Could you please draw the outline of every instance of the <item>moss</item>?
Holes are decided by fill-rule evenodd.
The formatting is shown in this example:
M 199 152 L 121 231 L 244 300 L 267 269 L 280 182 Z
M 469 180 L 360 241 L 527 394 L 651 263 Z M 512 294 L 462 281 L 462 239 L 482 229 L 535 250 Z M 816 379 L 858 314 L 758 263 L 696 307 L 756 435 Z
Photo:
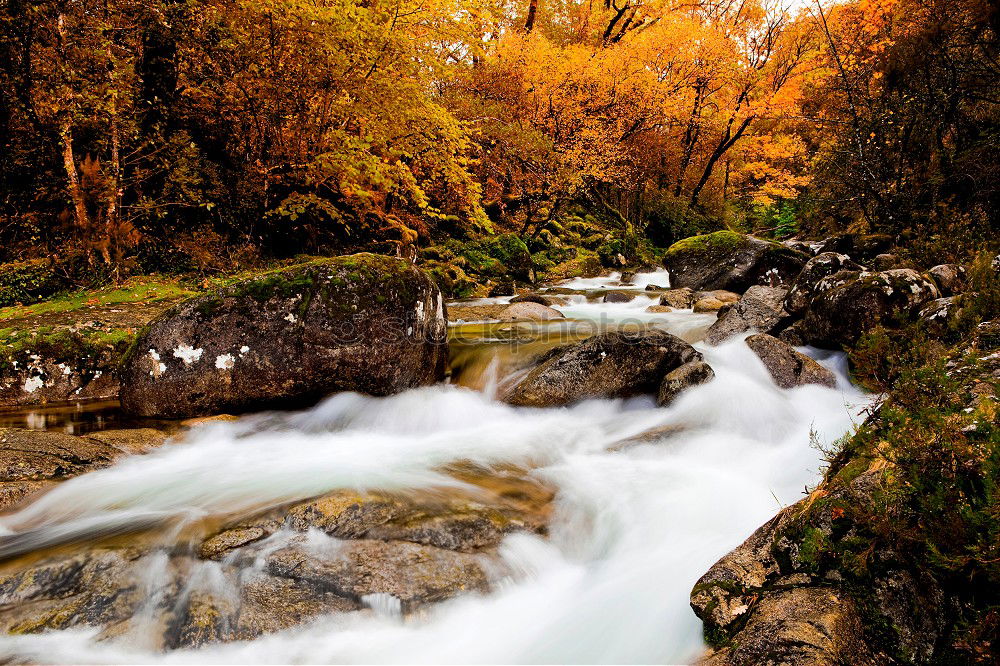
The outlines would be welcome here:
M 76 330 L 64 328 L 41 327 L 33 331 L 23 331 L 16 329 L 0 329 L 0 375 L 13 373 L 29 364 L 34 356 L 65 364 L 77 370 L 106 370 L 116 367 L 137 338 L 136 332 L 126 329 L 106 330 L 92 327 Z
M 739 233 L 725 230 L 702 235 L 690 237 L 676 242 L 667 249 L 666 256 L 691 253 L 705 253 L 728 252 L 747 244 L 747 237 Z
M 70 312 L 93 306 L 109 306 L 130 303 L 152 303 L 179 299 L 196 294 L 196 289 L 175 279 L 168 279 L 158 276 L 148 276 L 130 279 L 122 285 L 94 290 L 83 290 L 64 295 L 30 306 L 0 307 L 0 320 L 58 313 Z

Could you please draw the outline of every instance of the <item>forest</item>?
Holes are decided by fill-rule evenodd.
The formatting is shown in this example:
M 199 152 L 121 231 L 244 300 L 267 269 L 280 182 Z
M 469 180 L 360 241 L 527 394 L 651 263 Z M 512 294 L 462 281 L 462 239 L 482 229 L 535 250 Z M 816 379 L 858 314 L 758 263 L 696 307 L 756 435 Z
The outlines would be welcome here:
M 482 262 L 453 261 L 468 244 L 498 238 L 530 253 L 519 270 L 562 273 L 567 261 L 597 258 L 606 266 L 650 261 L 650 251 L 696 233 L 728 228 L 779 239 L 802 233 L 862 232 L 906 237 L 909 250 L 951 260 L 997 232 L 1000 59 L 997 8 L 985 0 L 875 0 L 787 5 L 777 0 L 531 0 L 516 3 L 497 0 L 255 0 L 251 2 L 90 0 L 5 0 L 0 17 L 0 261 L 45 259 L 71 284 L 82 284 L 153 272 L 218 272 L 300 254 L 336 254 L 365 248 L 452 262 L 445 272 L 469 269 L 471 286 Z

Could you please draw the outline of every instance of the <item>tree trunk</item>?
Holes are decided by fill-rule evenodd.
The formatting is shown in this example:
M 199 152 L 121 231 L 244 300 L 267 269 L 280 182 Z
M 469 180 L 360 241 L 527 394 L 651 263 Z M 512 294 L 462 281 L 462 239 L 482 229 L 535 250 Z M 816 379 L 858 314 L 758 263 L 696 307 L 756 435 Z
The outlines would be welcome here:
M 524 28 L 526 33 L 530 33 L 533 29 L 536 19 L 539 1 L 540 0 L 529 0 L 528 10 Z
M 63 164 L 67 177 L 67 187 L 74 209 L 74 219 L 77 226 L 82 230 L 89 229 L 89 216 L 81 188 L 72 145 L 72 126 L 67 114 L 60 124 L 60 136 L 62 143 L 62 150 Z

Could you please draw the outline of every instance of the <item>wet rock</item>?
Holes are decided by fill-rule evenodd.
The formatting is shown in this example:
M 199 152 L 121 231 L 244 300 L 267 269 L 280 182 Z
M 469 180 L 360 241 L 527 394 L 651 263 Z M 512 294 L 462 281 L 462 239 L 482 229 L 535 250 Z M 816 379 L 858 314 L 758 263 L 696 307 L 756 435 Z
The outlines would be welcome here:
M 635 294 L 626 292 L 608 292 L 603 297 L 603 302 L 608 303 L 625 303 L 630 302 L 635 298 Z
M 145 594 L 138 586 L 132 565 L 142 552 L 134 549 L 109 549 L 97 548 L 70 556 L 54 556 L 18 570 L 0 575 L 0 629 L 8 633 L 31 633 L 82 626 L 98 626 L 125 620 L 132 616 Z
M 720 313 L 718 320 L 707 330 L 706 341 L 713 345 L 718 344 L 732 336 L 752 330 L 766 333 L 772 331 L 789 318 L 789 314 L 784 309 L 783 304 L 788 291 L 782 288 L 755 286 L 747 290 L 740 300 L 727 309 L 725 313 Z
M 544 306 L 551 307 L 554 303 L 552 299 L 537 293 L 527 293 L 515 296 L 510 301 L 511 304 L 526 302 L 531 302 L 540 304 Z
M 538 303 L 530 302 L 522 302 L 508 306 L 498 313 L 497 318 L 502 321 L 541 321 L 565 318 L 562 313 L 552 308 Z
M 804 336 L 801 329 L 801 320 L 794 323 L 780 332 L 778 339 L 790 346 L 804 346 L 806 343 Z
M 619 279 L 619 282 L 624 285 L 629 285 L 634 284 L 634 280 L 636 273 L 633 271 L 623 271 Z
M 205 540 L 199 547 L 199 555 L 204 559 L 211 559 L 216 560 L 220 559 L 232 551 L 265 538 L 269 536 L 281 526 L 277 522 L 269 526 L 263 524 L 231 527 Z
M 876 273 L 849 271 L 843 271 L 821 280 L 817 287 L 817 291 L 798 329 L 808 344 L 835 349 L 853 343 L 864 333 L 879 324 L 888 325 L 908 316 L 924 303 L 939 297 L 937 286 L 911 269 L 895 269 Z
M 57 482 L 93 470 L 109 466 L 117 459 L 128 454 L 143 453 L 162 444 L 167 438 L 166 433 L 152 429 L 106 431 L 85 437 L 71 435 L 55 431 L 39 431 L 8 428 L 0 428 L 0 508 L 13 506 L 32 494 L 50 487 Z
M 965 278 L 966 272 L 964 267 L 956 264 L 943 264 L 932 267 L 927 272 L 937 285 L 942 295 L 946 297 L 955 295 L 963 291 L 965 287 Z
M 716 376 L 713 370 L 707 363 L 701 361 L 691 361 L 667 373 L 659 387 L 657 403 L 660 406 L 666 406 L 672 403 L 682 392 L 691 387 L 709 382 Z
M 798 315 L 806 310 L 813 296 L 817 293 L 818 285 L 826 278 L 842 271 L 862 271 L 863 267 L 846 255 L 833 252 L 823 252 L 809 260 L 793 283 L 785 299 L 784 307 L 789 313 Z
M 698 313 L 706 313 L 717 312 L 727 305 L 714 297 L 704 297 L 697 300 L 692 307 L 693 312 Z
M 694 303 L 694 291 L 689 288 L 681 288 L 677 289 L 671 289 L 661 294 L 659 301 L 660 305 L 667 305 L 679 309 L 686 309 L 691 308 Z
M 902 267 L 900 258 L 897 255 L 889 253 L 884 253 L 877 255 L 870 260 L 870 265 L 874 270 L 883 271 Z
M 647 291 L 663 291 L 668 288 L 658 285 L 652 284 L 647 284 L 644 290 Z
M 492 286 L 488 293 L 488 297 L 496 297 L 512 295 L 516 293 L 513 281 L 507 280 L 499 282 Z
M 351 390 L 380 396 L 439 381 L 444 375 L 447 356 L 445 306 L 440 290 L 427 274 L 403 260 L 368 254 L 318 260 L 270 273 L 186 301 L 165 312 L 141 335 L 123 365 L 121 399 L 123 408 L 131 414 L 177 418 L 307 403 L 335 391 Z
M 665 305 L 651 305 L 646 308 L 645 311 L 651 313 L 665 313 L 674 311 L 673 307 Z
M 460 594 L 489 591 L 487 570 L 496 563 L 491 556 L 464 553 L 400 541 L 356 540 L 343 542 L 330 551 L 318 553 L 307 548 L 293 546 L 281 549 L 267 557 L 267 570 L 272 575 L 298 581 L 316 589 L 328 591 L 345 598 L 357 600 L 372 594 L 391 595 L 400 601 L 405 612 L 409 612 L 425 604 L 444 600 Z
M 808 259 L 807 255 L 777 243 L 729 231 L 721 231 L 710 234 L 693 237 L 677 242 L 668 249 L 664 259 L 664 264 L 668 270 L 671 285 L 675 287 L 690 287 L 694 289 L 723 289 L 741 292 L 754 285 L 761 284 L 773 286 L 790 282 L 799 272 Z
M 594 336 L 582 342 L 559 349 L 532 371 L 506 395 L 505 400 L 511 404 L 525 406 L 548 406 L 563 405 L 593 397 L 623 397 L 656 392 L 663 375 L 688 361 L 701 360 L 701 355 L 683 340 L 662 331 L 651 330 L 637 333 L 611 332 Z
M 716 289 L 718 290 L 699 291 L 694 294 L 694 302 L 706 298 L 711 298 L 720 301 L 725 305 L 737 303 L 740 298 L 740 294 L 730 291 L 722 289 Z
M 750 614 L 737 642 L 710 655 L 697 663 L 706 666 L 794 665 L 829 666 L 844 664 L 866 666 L 886 663 L 885 657 L 874 653 L 865 641 L 864 626 L 859 610 L 850 598 L 833 590 L 822 588 L 797 588 L 767 596 Z
M 797 351 L 778 339 L 766 334 L 758 334 L 747 337 L 746 343 L 763 362 L 769 373 L 779 387 L 787 389 L 808 384 L 818 384 L 833 388 L 836 384 L 836 377 L 832 372 L 811 358 Z
M 840 234 L 821 241 L 816 251 L 816 255 L 826 252 L 832 252 L 846 254 L 858 261 L 864 263 L 873 259 L 880 254 L 888 253 L 894 243 L 893 237 L 885 234 Z

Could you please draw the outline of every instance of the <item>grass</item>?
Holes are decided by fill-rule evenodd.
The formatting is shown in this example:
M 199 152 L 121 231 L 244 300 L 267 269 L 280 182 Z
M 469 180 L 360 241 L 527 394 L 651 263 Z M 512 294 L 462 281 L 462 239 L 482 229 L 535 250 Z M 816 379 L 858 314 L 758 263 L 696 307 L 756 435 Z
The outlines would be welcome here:
M 23 306 L 11 306 L 0 308 L 0 321 L 12 319 L 74 311 L 89 307 L 104 307 L 122 304 L 141 303 L 152 303 L 170 300 L 176 300 L 197 294 L 200 288 L 176 278 L 169 278 L 161 276 L 142 276 L 130 279 L 122 285 L 106 287 L 94 290 L 82 290 L 61 295 L 33 305 Z

